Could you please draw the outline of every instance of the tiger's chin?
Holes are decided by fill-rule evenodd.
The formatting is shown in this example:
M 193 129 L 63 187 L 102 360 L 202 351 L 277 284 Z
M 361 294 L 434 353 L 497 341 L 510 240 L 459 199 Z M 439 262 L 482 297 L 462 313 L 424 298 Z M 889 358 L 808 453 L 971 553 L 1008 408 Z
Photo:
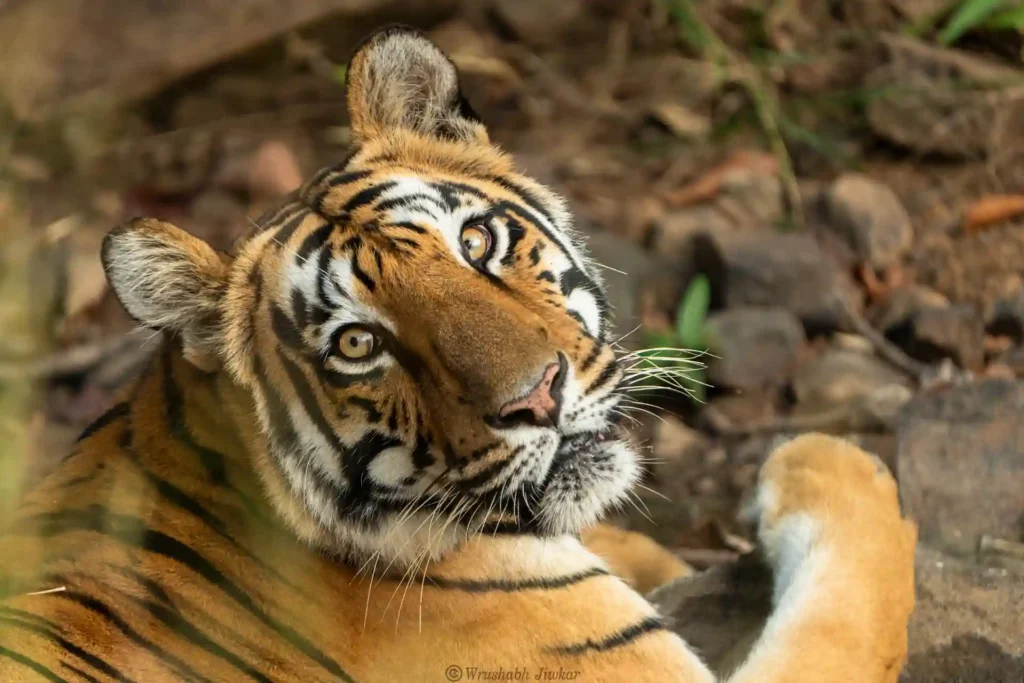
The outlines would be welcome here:
M 625 500 L 629 491 L 641 476 L 640 467 L 632 445 L 624 439 L 616 438 L 612 432 L 591 433 L 564 438 L 557 452 L 542 493 L 533 524 L 538 533 L 545 535 L 575 534 L 600 520 L 608 510 L 620 506 Z

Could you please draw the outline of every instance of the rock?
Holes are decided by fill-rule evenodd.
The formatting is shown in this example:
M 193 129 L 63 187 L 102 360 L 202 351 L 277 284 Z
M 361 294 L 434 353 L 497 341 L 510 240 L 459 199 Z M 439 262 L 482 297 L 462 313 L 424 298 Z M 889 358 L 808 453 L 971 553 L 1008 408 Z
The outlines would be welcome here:
M 1024 342 L 1024 288 L 1021 288 L 1016 294 L 1004 297 L 996 301 L 986 323 L 986 330 L 989 334 L 1009 337 L 1018 343 Z
M 1024 578 L 1005 570 L 971 565 L 922 547 L 915 558 L 917 602 L 909 624 L 908 660 L 900 679 L 901 683 L 1000 683 L 1024 680 L 1024 641 L 1018 635 L 1024 632 Z M 734 562 L 679 579 L 647 594 L 687 643 L 698 651 L 716 674 L 725 675 L 747 656 L 771 611 L 771 574 L 758 553 L 751 553 Z
M 587 248 L 593 260 L 605 267 L 598 269 L 605 282 L 609 308 L 612 312 L 612 338 L 616 339 L 628 335 L 622 342 L 627 347 L 638 348 L 644 343 L 640 332 L 631 333 L 641 324 L 638 298 L 642 289 L 649 283 L 650 279 L 672 269 L 660 263 L 656 257 L 622 236 L 594 229 L 584 231 Z
M 797 412 L 809 411 L 815 412 L 865 398 L 890 385 L 907 386 L 909 382 L 905 376 L 873 356 L 861 352 L 839 349 L 828 349 L 811 362 L 800 366 L 796 373 L 792 384 L 797 403 Z
M 655 457 L 665 462 L 678 460 L 693 454 L 698 450 L 705 450 L 708 446 L 707 439 L 699 432 L 687 426 L 680 420 L 669 415 L 664 415 L 654 428 L 653 446 Z
M 999 363 L 1009 368 L 1016 377 L 1024 378 L 1024 346 L 1018 346 L 1008 350 L 996 358 L 995 362 Z
M 926 308 L 917 312 L 906 324 L 890 330 L 887 336 L 907 352 L 911 357 L 926 363 L 933 363 L 945 359 L 951 359 L 961 367 L 973 371 L 980 370 L 984 363 L 984 324 L 979 310 L 973 304 L 965 303 L 942 308 Z
M 1024 680 L 1024 640 L 1020 636 L 1024 631 L 1024 575 L 1018 575 L 1009 570 L 979 566 L 921 547 L 917 551 L 916 567 L 917 603 L 910 622 L 908 662 L 900 679 L 901 683 L 944 683 L 956 681 L 999 682 Z
M 830 218 L 829 226 L 843 236 L 862 261 L 876 269 L 881 270 L 899 261 L 912 245 L 913 231 L 909 215 L 894 192 L 888 187 L 861 174 L 849 173 L 838 178 L 833 184 L 828 194 L 828 203 Z
M 892 88 L 891 93 L 871 98 L 867 110 L 869 124 L 877 135 L 922 154 L 933 153 L 956 157 L 977 157 L 991 154 L 1013 140 L 1024 123 L 1024 104 L 1012 86 L 1021 76 L 1017 70 L 969 53 L 931 46 L 909 37 L 887 35 L 881 40 L 888 53 L 888 61 L 866 77 L 866 86 L 873 88 Z M 970 88 L 957 87 L 963 83 L 972 83 Z
M 795 314 L 809 329 L 836 329 L 842 321 L 844 312 L 836 273 L 814 239 L 806 234 L 772 232 L 733 236 L 721 240 L 721 248 L 726 265 L 727 289 L 727 306 L 779 306 Z
M 905 407 L 896 430 L 898 442 L 898 476 L 905 510 L 920 524 L 920 538 L 944 550 L 959 553 L 974 553 L 982 535 L 1010 538 L 1020 538 L 1024 519 L 1024 408 L 1024 382 L 989 379 L 920 394 Z
M 707 319 L 707 333 L 712 351 L 718 357 L 709 361 L 708 376 L 711 383 L 737 389 L 755 390 L 772 385 L 781 385 L 796 363 L 798 353 L 805 339 L 803 328 L 794 314 L 781 307 L 749 307 L 732 308 L 712 315 Z
M 876 328 L 888 334 L 909 323 L 922 310 L 933 308 L 944 308 L 949 306 L 950 302 L 946 297 L 926 287 L 918 285 L 904 285 L 893 289 L 885 296 L 868 309 L 865 314 L 866 319 Z
M 308 0 L 296 3 L 282 3 L 271 0 L 201 0 L 185 3 L 147 2 L 118 2 L 84 3 L 79 0 L 36 0 L 24 3 L 5 4 L 0 13 L 0 44 L 7 46 L 0 72 L 0 90 L 18 118 L 38 120 L 87 102 L 113 108 L 148 95 L 193 72 L 301 26 L 328 17 L 341 17 L 343 25 L 331 34 L 332 48 L 349 50 L 380 22 L 373 14 L 386 9 L 397 10 L 396 0 Z M 426 16 L 438 16 L 451 9 L 455 2 L 402 2 L 403 21 L 416 24 Z

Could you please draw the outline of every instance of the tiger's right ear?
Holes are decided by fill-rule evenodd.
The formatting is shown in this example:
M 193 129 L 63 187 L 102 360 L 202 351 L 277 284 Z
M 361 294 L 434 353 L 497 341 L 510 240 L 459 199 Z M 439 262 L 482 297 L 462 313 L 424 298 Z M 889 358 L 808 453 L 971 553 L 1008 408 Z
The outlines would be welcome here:
M 347 73 L 346 94 L 352 130 L 357 140 L 364 141 L 398 130 L 410 131 L 431 137 L 487 143 L 488 137 L 486 130 L 462 94 L 457 70 L 453 62 L 425 35 L 411 28 L 395 26 L 380 30 L 362 44 L 350 62 Z
M 102 262 L 108 279 L 117 297 L 131 316 L 146 326 L 175 334 L 182 340 L 185 358 L 201 369 L 211 371 L 219 368 L 222 331 L 221 305 L 227 289 L 229 270 L 226 260 L 203 241 L 168 223 L 159 220 L 143 218 L 135 220 L 110 232 L 103 241 Z

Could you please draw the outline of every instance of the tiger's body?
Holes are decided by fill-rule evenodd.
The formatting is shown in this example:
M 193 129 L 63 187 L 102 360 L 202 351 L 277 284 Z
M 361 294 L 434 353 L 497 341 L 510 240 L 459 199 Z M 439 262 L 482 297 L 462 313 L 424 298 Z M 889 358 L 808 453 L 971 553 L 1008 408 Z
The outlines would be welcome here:
M 220 254 L 168 224 L 143 220 L 113 232 L 104 245 L 104 262 L 113 287 L 132 316 L 172 336 L 130 396 L 85 433 L 73 453 L 26 497 L 0 540 L 0 680 L 149 681 L 487 680 L 484 672 L 514 671 L 538 680 L 651 681 L 712 681 L 713 676 L 644 599 L 576 536 L 622 499 L 639 474 L 635 456 L 613 428 L 625 375 L 610 342 L 600 284 L 571 233 L 563 203 L 497 152 L 463 100 L 450 62 L 419 34 L 395 29 L 379 33 L 358 52 L 349 69 L 349 109 L 359 148 L 348 160 L 315 176 L 281 209 L 265 217 L 232 255 Z M 902 665 L 912 590 L 913 528 L 900 518 L 894 483 L 866 454 L 836 440 L 805 436 L 770 456 L 760 483 L 761 538 L 776 569 L 777 611 L 735 681 L 892 681 Z M 612 562 L 622 574 L 637 558 L 628 544 Z

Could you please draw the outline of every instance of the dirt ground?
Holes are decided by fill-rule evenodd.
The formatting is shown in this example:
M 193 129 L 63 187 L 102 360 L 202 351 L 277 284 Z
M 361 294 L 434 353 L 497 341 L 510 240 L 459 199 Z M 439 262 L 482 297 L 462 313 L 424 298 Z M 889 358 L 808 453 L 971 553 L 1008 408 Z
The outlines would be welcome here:
M 1024 372 L 1024 73 L 1020 31 L 970 31 L 951 46 L 939 46 L 942 0 L 754 1 L 561 0 L 298 2 L 283 16 L 272 2 L 206 0 L 183 9 L 146 2 L 90 17 L 73 0 L 38 0 L 0 8 L 0 33 L 12 47 L 0 78 L 0 423 L 0 502 L 45 470 L 136 375 L 158 341 L 152 332 L 135 329 L 106 286 L 97 252 L 104 232 L 130 217 L 146 213 L 168 219 L 226 250 L 260 213 L 320 166 L 343 157 L 348 139 L 343 100 L 344 64 L 358 40 L 376 25 L 398 20 L 425 29 L 459 65 L 471 104 L 524 169 L 566 194 L 604 272 L 623 345 L 632 350 L 683 344 L 710 351 L 688 377 L 654 387 L 632 406 L 631 431 L 651 456 L 649 477 L 620 522 L 648 532 L 700 569 L 729 566 L 754 546 L 735 516 L 767 451 L 793 434 L 812 429 L 845 435 L 882 456 L 900 479 L 908 512 L 920 521 L 927 552 L 925 613 L 946 629 L 916 624 L 906 681 L 1017 680 L 1024 646 L 1006 641 L 1007 610 L 1024 596 L 1024 402 L 1019 402 Z M 955 577 L 984 594 L 969 605 L 940 607 L 948 577 L 928 573 L 947 559 L 969 567 Z M 981 636 L 965 615 L 981 610 L 992 629 Z M 63 16 L 57 31 L 43 16 Z

